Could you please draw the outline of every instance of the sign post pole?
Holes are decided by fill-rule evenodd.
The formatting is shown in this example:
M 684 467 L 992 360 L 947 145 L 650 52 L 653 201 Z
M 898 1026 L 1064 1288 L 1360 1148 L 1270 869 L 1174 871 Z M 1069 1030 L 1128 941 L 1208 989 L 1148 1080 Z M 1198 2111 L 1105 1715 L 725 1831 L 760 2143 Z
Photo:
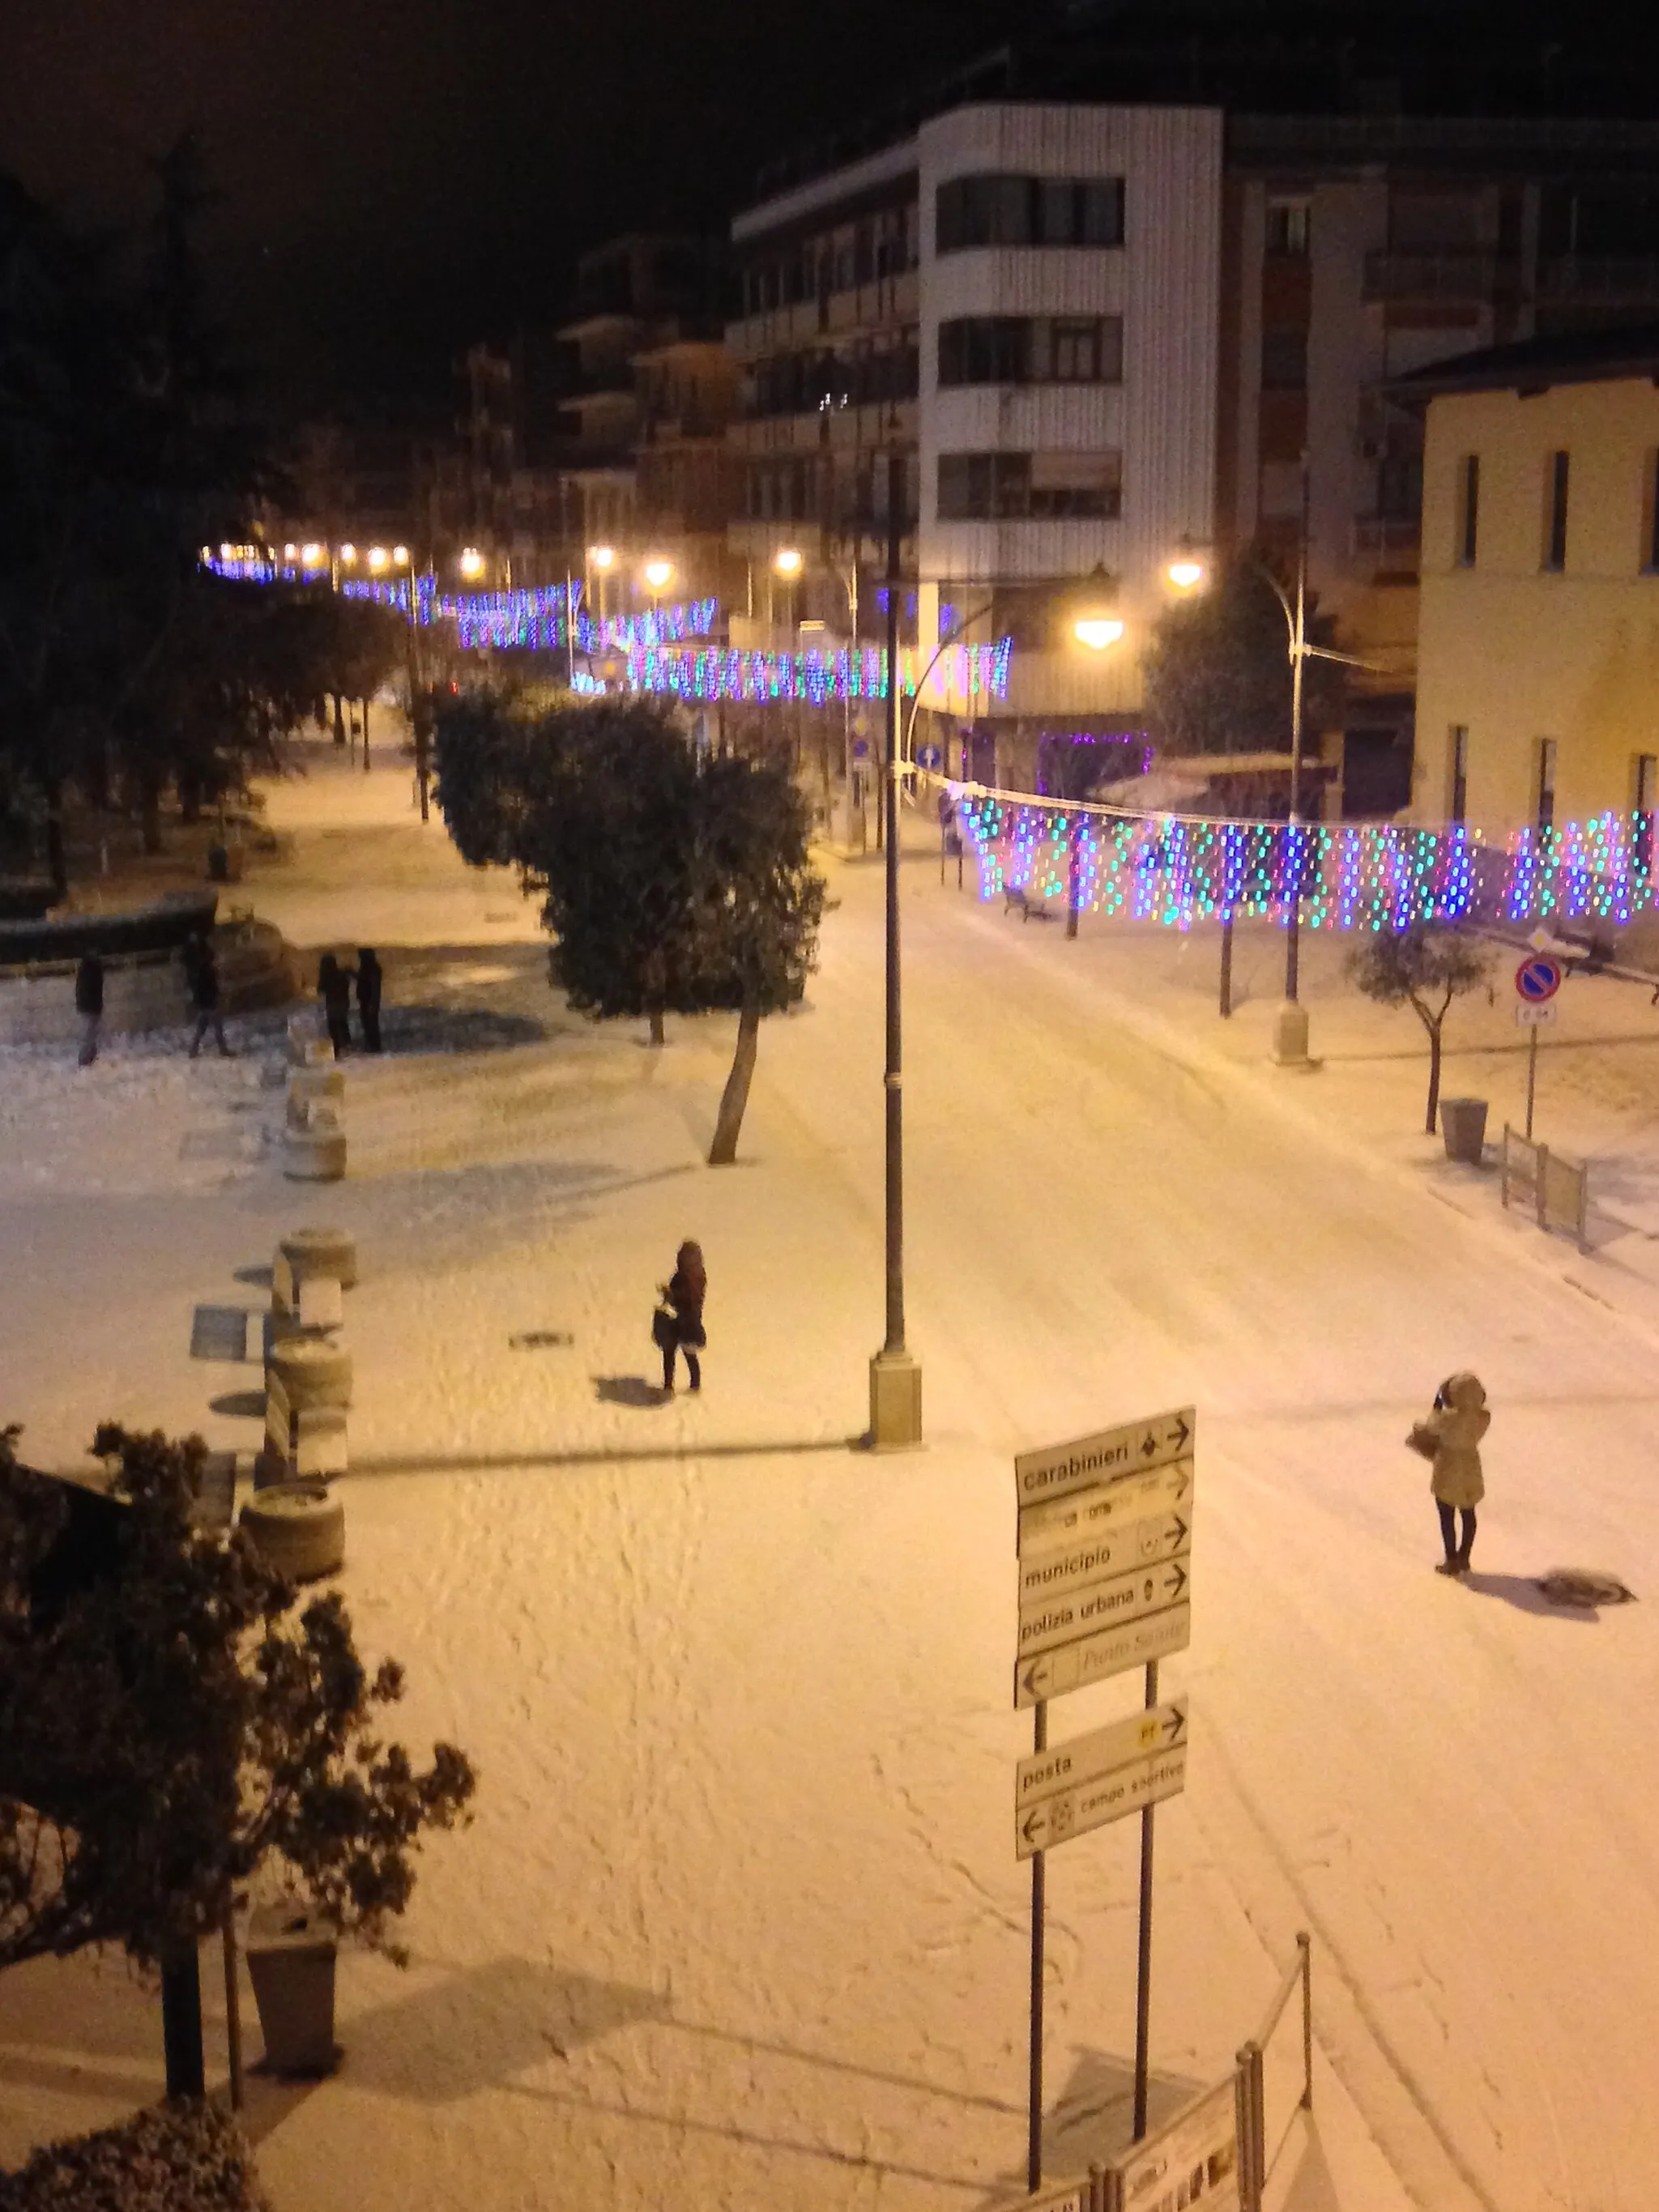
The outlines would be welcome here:
M 1038 1850 L 1032 1857 L 1028 2164 L 1028 2190 L 1034 2194 L 1042 2185 L 1042 2149 L 1045 1881 L 1045 1852 Z M 1047 1750 L 1047 1702 L 1039 1700 L 1034 1707 L 1034 1755 Z
M 1149 2051 L 1151 1962 L 1155 1804 L 1147 1802 L 1141 1814 L 1136 2018 L 1133 2130 L 1132 2139 L 1138 2143 L 1145 2136 L 1146 2123 Z M 1145 1704 L 1149 1711 L 1158 1704 L 1158 1662 L 1154 1659 L 1145 1668 Z
M 1529 1143 L 1533 1139 L 1536 1068 L 1538 1045 L 1538 1028 L 1535 1024 L 1529 1029 L 1525 1121 L 1525 1137 Z

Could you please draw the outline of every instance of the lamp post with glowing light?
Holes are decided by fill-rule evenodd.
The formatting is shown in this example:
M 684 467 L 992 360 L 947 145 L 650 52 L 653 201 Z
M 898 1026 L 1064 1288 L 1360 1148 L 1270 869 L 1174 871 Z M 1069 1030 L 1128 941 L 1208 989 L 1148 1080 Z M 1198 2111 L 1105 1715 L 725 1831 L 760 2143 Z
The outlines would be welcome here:
M 848 681 L 843 696 L 843 781 L 848 813 L 848 842 L 850 847 L 853 775 L 852 698 L 859 647 L 859 602 L 857 560 L 845 571 L 830 562 L 823 563 L 828 573 L 835 576 L 848 598 L 850 629 Z M 775 550 L 771 559 L 775 574 L 792 580 L 801 574 L 805 568 L 805 556 L 797 547 L 785 546 Z M 860 806 L 860 823 L 865 818 Z
M 1085 605 L 1078 611 L 1073 622 L 1073 635 L 1077 643 L 1092 653 L 1104 653 L 1120 642 L 1125 635 L 1125 622 L 1107 609 Z M 1068 854 L 1068 874 L 1066 936 L 1074 939 L 1079 933 L 1083 841 L 1083 816 L 1079 812 L 1072 821 Z M 1067 797 L 1068 810 L 1075 803 Z
M 653 642 L 659 646 L 662 641 L 659 606 L 660 596 L 672 580 L 675 572 L 674 564 L 665 557 L 654 556 L 647 561 L 642 570 L 643 579 L 652 595 L 653 626 L 655 635 Z
M 587 550 L 588 569 L 587 596 L 590 606 L 593 605 L 592 576 L 596 571 L 599 578 L 598 606 L 599 619 L 602 630 L 607 612 L 605 583 L 617 562 L 616 550 L 607 544 L 591 545 Z

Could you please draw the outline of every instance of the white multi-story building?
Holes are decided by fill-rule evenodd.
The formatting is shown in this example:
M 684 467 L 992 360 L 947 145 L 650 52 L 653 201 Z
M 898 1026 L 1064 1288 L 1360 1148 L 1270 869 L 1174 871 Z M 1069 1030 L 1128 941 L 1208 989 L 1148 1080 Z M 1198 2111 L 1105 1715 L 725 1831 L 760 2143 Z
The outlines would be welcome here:
M 999 702 L 951 696 L 952 656 L 940 660 L 927 702 L 994 726 L 1076 716 L 1099 730 L 1136 727 L 1140 690 L 1135 641 L 1164 599 L 1170 552 L 1183 538 L 1206 544 L 1214 533 L 1222 120 L 1216 110 L 1011 104 L 962 106 L 922 125 L 914 139 L 749 211 L 732 228 L 745 274 L 744 315 L 727 334 L 749 386 L 746 418 L 733 436 L 748 471 L 747 515 L 733 535 L 760 570 L 786 545 L 844 569 L 855 552 L 866 573 L 864 606 L 875 609 L 889 452 L 907 456 L 917 637 L 1018 640 L 1011 696 Z M 1121 649 L 1091 654 L 1070 640 L 1064 581 L 1125 622 Z M 847 603 L 832 592 L 811 599 L 844 628 Z

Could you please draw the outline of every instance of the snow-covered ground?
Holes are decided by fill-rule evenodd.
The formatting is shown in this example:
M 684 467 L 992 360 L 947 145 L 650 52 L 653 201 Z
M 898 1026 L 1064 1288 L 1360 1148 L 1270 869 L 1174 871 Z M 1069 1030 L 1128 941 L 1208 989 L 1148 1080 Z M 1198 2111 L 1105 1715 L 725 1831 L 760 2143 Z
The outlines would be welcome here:
M 1259 992 L 1224 1028 L 1209 1009 L 1215 943 L 1027 927 L 945 888 L 926 857 L 904 867 L 908 1332 L 925 1364 L 927 1449 L 885 1459 L 852 1450 L 882 1316 L 880 872 L 834 863 L 822 971 L 802 1013 L 767 1025 L 739 1167 L 701 1166 L 732 1037 L 727 1022 L 674 1024 L 666 1052 L 569 1018 L 550 991 L 533 912 L 507 878 L 468 874 L 392 764 L 364 779 L 314 749 L 313 775 L 270 795 L 291 851 L 252 874 L 246 894 L 301 945 L 375 943 L 390 957 L 389 1054 L 349 1069 L 350 1179 L 321 1195 L 283 1182 L 264 1134 L 281 1117 L 270 1021 L 232 1064 L 118 1048 L 85 1073 L 44 1053 L 0 1054 L 0 1407 L 37 1461 L 69 1464 L 106 1413 L 252 1447 L 257 1370 L 191 1359 L 195 1310 L 261 1303 L 251 1281 L 284 1226 L 338 1219 L 360 1236 L 347 1588 L 364 1646 L 408 1662 L 410 1735 L 453 1734 L 482 1770 L 477 1823 L 428 1851 L 409 1927 L 410 1971 L 349 1955 L 341 1972 L 342 2072 L 311 2091 L 253 2081 L 249 2112 L 277 2212 L 528 2207 L 975 2206 L 1022 2187 L 1029 1880 L 1012 1856 L 1012 1778 L 1030 1720 L 1012 1711 L 1014 1451 L 1192 1399 L 1200 1413 L 1194 1646 L 1163 1669 L 1194 1709 L 1188 1791 L 1160 1812 L 1152 2027 L 1157 2110 L 1225 2069 L 1310 1927 L 1320 2055 L 1313 2131 L 1279 2189 L 1294 2209 L 1638 2212 L 1659 2183 L 1659 1803 L 1643 1728 L 1659 1677 L 1659 1418 L 1639 1225 L 1580 1259 L 1499 1216 L 1490 1188 L 1424 1141 L 1415 1024 L 1343 998 L 1324 948 L 1308 958 L 1318 1077 L 1262 1067 L 1273 944 L 1240 942 L 1240 982 Z M 1050 1855 L 1048 2167 L 1064 2174 L 1125 2136 L 1133 2000 L 1135 1837 L 1130 1823 Z M 0 2166 L 45 2136 L 98 2124 L 159 2085 L 155 2009 L 118 1962 L 74 1960 L 0 1978 Z M 1659 1017 L 1620 986 L 1571 984 L 1586 1038 L 1625 1021 L 1632 1042 L 1552 1047 L 1540 1114 L 1644 1188 Z M 1425 1469 L 1400 1443 L 1442 1376 L 1476 1366 L 1495 1407 L 1475 1575 L 1444 1581 Z M 710 1350 L 702 1398 L 649 1402 L 651 1293 L 688 1233 L 708 1256 Z M 1560 1563 L 1607 1567 L 1650 1601 L 1592 1618 L 1550 1611 L 1530 1579 Z M 1050 1708 L 1054 1741 L 1130 1709 L 1129 1677 Z M 1502 1006 L 1448 1074 L 1514 1083 Z

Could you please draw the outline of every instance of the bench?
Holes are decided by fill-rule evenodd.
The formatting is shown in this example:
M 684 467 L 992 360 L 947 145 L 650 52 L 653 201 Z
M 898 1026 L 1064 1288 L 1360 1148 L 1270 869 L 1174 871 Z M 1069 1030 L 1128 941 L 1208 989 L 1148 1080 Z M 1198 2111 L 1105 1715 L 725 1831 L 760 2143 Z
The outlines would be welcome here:
M 1024 922 L 1034 919 L 1044 921 L 1054 921 L 1056 917 L 1042 901 L 1033 902 L 1023 888 L 1004 884 L 1005 914 L 1018 910 Z

